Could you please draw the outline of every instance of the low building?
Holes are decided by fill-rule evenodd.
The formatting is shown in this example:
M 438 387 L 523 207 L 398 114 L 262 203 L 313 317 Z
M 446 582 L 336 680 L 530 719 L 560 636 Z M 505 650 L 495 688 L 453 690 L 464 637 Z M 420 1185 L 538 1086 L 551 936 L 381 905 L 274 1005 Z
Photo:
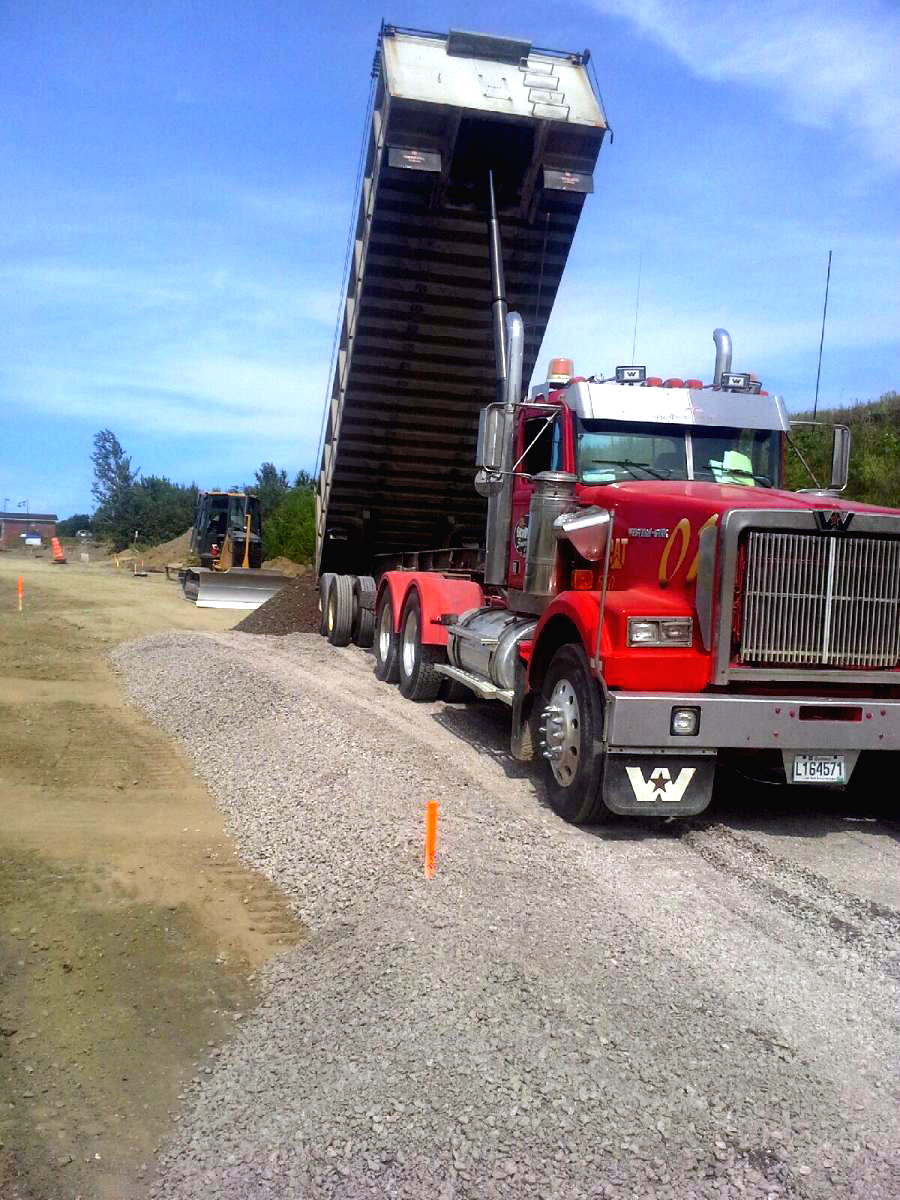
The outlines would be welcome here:
M 0 548 L 7 549 L 25 546 L 27 537 L 30 544 L 33 537 L 39 537 L 43 543 L 56 535 L 57 514 L 35 514 L 0 512 Z

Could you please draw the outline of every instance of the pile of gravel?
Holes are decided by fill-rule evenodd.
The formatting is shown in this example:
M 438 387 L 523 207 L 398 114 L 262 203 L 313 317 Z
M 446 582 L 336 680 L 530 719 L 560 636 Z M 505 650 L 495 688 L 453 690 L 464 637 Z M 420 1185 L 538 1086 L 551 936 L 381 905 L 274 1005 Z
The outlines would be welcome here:
M 624 826 L 624 836 L 602 838 L 564 826 L 542 804 L 531 778 L 503 752 L 507 715 L 499 706 L 410 705 L 372 677 L 370 657 L 352 646 L 338 651 L 314 635 L 273 638 L 171 634 L 118 649 L 116 659 L 134 701 L 184 743 L 216 794 L 245 859 L 284 888 L 309 935 L 263 973 L 261 1005 L 235 1027 L 235 1036 L 197 1075 L 153 1193 L 156 1200 L 314 1198 L 634 1197 L 665 1200 L 900 1196 L 896 1094 L 900 1045 L 893 935 L 880 910 L 859 940 L 835 930 L 824 890 L 821 912 L 806 871 L 802 906 L 790 904 L 796 881 L 762 856 L 748 869 L 748 848 L 695 823 L 687 838 Z M 441 801 L 438 875 L 427 883 L 421 873 L 422 821 L 427 801 Z M 848 902 L 846 920 L 867 920 Z M 234 712 L 241 712 L 241 738 L 234 738 Z
M 318 591 L 314 575 L 310 572 L 290 581 L 265 603 L 249 613 L 234 628 L 244 633 L 282 635 L 299 632 L 317 631 L 319 627 Z

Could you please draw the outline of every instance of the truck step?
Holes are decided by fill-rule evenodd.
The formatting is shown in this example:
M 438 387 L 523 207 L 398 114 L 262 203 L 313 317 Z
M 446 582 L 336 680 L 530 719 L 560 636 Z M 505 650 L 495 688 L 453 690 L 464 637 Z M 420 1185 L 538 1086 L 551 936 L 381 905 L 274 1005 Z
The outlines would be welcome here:
M 435 664 L 434 671 L 459 682 L 472 690 L 479 698 L 491 700 L 499 700 L 511 707 L 513 702 L 513 689 L 501 689 L 489 681 L 460 668 L 444 664 Z

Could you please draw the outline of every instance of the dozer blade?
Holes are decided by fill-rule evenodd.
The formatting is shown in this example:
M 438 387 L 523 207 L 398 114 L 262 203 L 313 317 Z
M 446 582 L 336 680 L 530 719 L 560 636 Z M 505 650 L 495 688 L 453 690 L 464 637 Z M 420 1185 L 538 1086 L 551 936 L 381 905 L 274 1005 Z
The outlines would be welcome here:
M 250 611 L 257 608 L 277 593 L 289 578 L 277 573 L 251 569 L 233 568 L 226 571 L 215 571 L 200 567 L 187 569 L 184 573 L 183 584 L 185 596 L 195 601 L 197 607 L 240 610 Z

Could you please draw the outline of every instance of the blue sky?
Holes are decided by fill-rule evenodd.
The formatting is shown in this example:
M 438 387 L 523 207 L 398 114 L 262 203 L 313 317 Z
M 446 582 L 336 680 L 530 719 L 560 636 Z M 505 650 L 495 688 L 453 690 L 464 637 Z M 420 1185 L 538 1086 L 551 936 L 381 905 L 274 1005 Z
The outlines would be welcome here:
M 630 360 L 638 260 L 643 257 L 637 360 L 659 375 L 711 376 L 713 326 L 724 325 L 735 339 L 735 368 L 755 371 L 796 410 L 812 401 L 827 250 L 834 254 L 820 404 L 865 399 L 900 386 L 900 245 L 898 189 L 900 170 L 900 11 L 893 1 L 710 3 L 705 0 L 614 0 L 474 3 L 316 4 L 214 0 L 62 4 L 7 0 L 0 8 L 4 68 L 0 81 L 0 396 L 5 415 L 0 457 L 0 498 L 63 514 L 90 509 L 91 445 L 95 430 L 111 427 L 142 470 L 214 487 L 248 479 L 265 458 L 294 471 L 314 464 L 372 55 L 380 19 L 429 29 L 472 28 L 531 38 L 537 45 L 591 50 L 616 140 L 604 147 L 540 359 L 568 353 L 585 374 Z

